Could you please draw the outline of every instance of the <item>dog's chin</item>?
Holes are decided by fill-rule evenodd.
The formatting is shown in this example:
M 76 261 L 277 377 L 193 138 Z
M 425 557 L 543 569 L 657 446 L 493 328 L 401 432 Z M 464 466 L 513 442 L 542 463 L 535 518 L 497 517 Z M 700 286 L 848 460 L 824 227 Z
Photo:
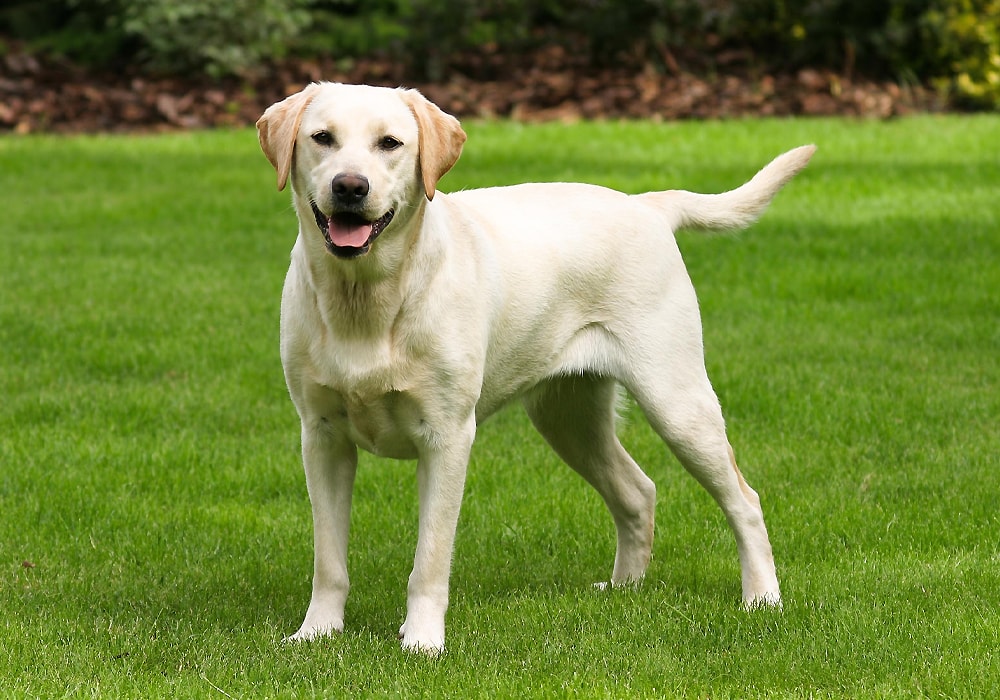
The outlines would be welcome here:
M 328 252 L 341 259 L 351 259 L 359 257 L 369 252 L 374 242 L 394 218 L 394 210 L 390 210 L 375 220 L 369 220 L 359 214 L 352 212 L 335 212 L 328 217 L 318 208 L 315 202 L 310 202 L 316 223 L 323 236 Z

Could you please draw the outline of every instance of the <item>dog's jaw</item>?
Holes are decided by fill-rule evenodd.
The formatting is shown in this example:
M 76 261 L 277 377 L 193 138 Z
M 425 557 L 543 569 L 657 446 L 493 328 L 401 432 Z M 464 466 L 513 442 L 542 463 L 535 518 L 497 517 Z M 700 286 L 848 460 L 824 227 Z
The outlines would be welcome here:
M 351 259 L 359 257 L 369 252 L 374 241 L 392 221 L 395 211 L 391 209 L 375 220 L 369 221 L 358 214 L 351 212 L 335 212 L 329 217 L 322 212 L 314 201 L 310 201 L 311 208 L 317 225 L 323 236 L 328 252 L 341 259 Z M 367 237 L 357 245 L 339 245 L 335 243 L 331 234 L 331 228 L 338 225 L 342 227 L 348 226 L 355 228 L 370 227 Z

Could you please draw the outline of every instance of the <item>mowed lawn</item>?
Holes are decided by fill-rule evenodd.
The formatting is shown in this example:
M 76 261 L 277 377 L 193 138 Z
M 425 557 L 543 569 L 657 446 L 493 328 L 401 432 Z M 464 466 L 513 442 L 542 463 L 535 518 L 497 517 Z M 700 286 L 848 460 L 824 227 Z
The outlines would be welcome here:
M 296 225 L 288 193 L 274 192 L 274 177 L 250 130 L 154 136 L 0 138 L 0 697 L 281 698 L 396 696 L 451 697 L 990 697 L 1000 686 L 1000 116 L 926 116 L 883 122 L 815 120 L 549 125 L 470 123 L 465 156 L 440 185 L 445 190 L 536 180 L 583 180 L 633 192 L 671 188 L 718 192 L 739 185 L 778 152 L 813 141 L 821 150 L 754 228 L 738 234 L 678 236 L 702 305 L 708 364 L 743 472 L 762 497 L 785 598 L 784 610 L 742 611 L 736 546 L 719 509 L 653 435 L 632 403 L 623 407 L 621 438 L 658 485 L 657 541 L 646 581 L 635 590 L 598 591 L 591 584 L 609 577 L 614 553 L 613 525 L 597 495 L 549 451 L 516 406 L 482 425 L 471 461 L 452 578 L 446 654 L 435 661 L 401 652 L 396 639 L 414 547 L 417 510 L 414 464 L 363 457 L 357 483 L 350 557 L 353 585 L 343 637 L 289 646 L 280 640 L 298 627 L 309 598 L 312 563 L 310 510 L 299 460 L 297 419 L 284 387 L 277 347 L 278 300 Z

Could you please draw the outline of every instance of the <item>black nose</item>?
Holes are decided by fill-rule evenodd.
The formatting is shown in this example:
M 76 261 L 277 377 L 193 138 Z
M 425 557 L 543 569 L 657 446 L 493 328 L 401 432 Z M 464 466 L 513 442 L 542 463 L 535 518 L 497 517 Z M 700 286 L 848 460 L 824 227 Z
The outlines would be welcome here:
M 364 176 L 359 174 L 341 173 L 334 177 L 332 184 L 332 190 L 335 200 L 343 204 L 356 204 L 366 197 L 370 190 L 370 185 L 369 180 Z

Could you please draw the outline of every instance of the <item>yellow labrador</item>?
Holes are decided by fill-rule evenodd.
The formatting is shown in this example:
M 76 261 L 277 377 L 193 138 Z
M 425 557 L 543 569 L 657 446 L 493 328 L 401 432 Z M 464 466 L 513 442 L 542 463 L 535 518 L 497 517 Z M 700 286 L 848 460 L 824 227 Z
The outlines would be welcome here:
M 359 447 L 382 457 L 417 460 L 420 526 L 401 636 L 403 647 L 437 654 L 444 646 L 451 559 L 469 455 L 478 424 L 510 400 L 520 399 L 536 427 L 558 454 L 600 492 L 615 521 L 618 545 L 610 583 L 618 585 L 642 579 L 652 552 L 655 487 L 616 439 L 615 404 L 619 384 L 634 396 L 654 429 L 721 507 L 737 539 L 745 605 L 780 604 L 779 587 L 759 499 L 740 474 L 727 439 L 721 408 L 705 371 L 698 304 L 672 233 L 680 227 L 733 228 L 751 224 L 788 180 L 808 163 L 815 147 L 800 147 L 777 158 L 740 188 L 715 196 L 668 190 L 632 196 L 586 184 L 527 184 L 443 194 L 437 182 L 457 162 L 466 136 L 458 121 L 412 90 L 317 83 L 269 107 L 257 123 L 261 147 L 276 171 L 279 190 L 290 179 L 299 228 L 281 301 L 281 357 L 290 394 L 300 416 L 303 460 L 313 512 L 315 554 L 312 599 L 295 640 L 342 631 L 348 586 L 347 555 L 350 508 Z

